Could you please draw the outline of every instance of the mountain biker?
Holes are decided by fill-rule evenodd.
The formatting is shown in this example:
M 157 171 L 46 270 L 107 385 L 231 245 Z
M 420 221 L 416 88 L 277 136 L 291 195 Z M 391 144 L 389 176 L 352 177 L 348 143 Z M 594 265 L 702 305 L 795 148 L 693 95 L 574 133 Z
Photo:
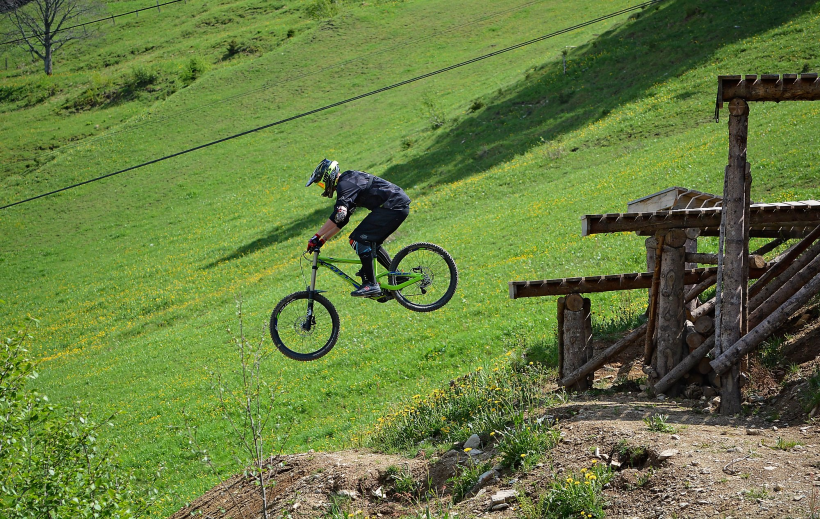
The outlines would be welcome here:
M 341 230 L 347 223 L 358 206 L 365 207 L 371 211 L 354 230 L 349 236 L 351 245 L 361 259 L 362 267 L 359 273 L 362 279 L 362 286 L 350 294 L 355 297 L 369 297 L 381 294 L 381 288 L 375 279 L 374 260 L 381 245 L 403 222 L 409 214 L 410 199 L 401 188 L 379 177 L 358 170 L 347 170 L 340 174 L 338 162 L 323 159 L 312 173 L 306 185 L 316 184 L 323 188 L 322 197 L 331 198 L 336 192 L 336 201 L 330 218 L 308 242 L 307 251 L 311 252 L 319 248 Z

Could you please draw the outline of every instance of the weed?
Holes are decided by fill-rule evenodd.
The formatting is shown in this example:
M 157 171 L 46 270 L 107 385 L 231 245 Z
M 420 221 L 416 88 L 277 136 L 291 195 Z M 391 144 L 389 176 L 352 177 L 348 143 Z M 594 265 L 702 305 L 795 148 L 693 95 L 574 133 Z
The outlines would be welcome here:
M 772 337 L 762 344 L 759 350 L 759 357 L 762 364 L 769 369 L 776 367 L 783 361 L 783 356 L 781 351 L 784 341 L 783 337 Z
M 621 440 L 614 446 L 613 451 L 617 456 L 619 462 L 621 463 L 622 467 L 630 467 L 637 468 L 642 467 L 648 458 L 649 454 L 645 446 L 633 446 L 626 440 Z
M 527 422 L 519 414 L 514 425 L 499 434 L 501 438 L 496 448 L 501 454 L 501 464 L 512 469 L 522 467 L 526 471 L 536 464 L 544 452 L 550 450 L 557 445 L 560 435 L 559 430 L 551 429 L 547 423 Z
M 759 489 L 749 489 L 742 492 L 744 496 L 748 497 L 752 499 L 771 499 L 771 497 L 766 489 L 761 488 Z
M 777 440 L 775 444 L 772 448 L 774 449 L 786 451 L 790 450 L 796 446 L 801 444 L 796 441 L 783 439 L 782 437 L 778 436 Z
M 636 479 L 637 487 L 642 488 L 648 484 L 654 474 L 653 468 L 651 468 L 642 474 L 639 474 Z
M 442 127 L 446 122 L 446 114 L 436 98 L 428 93 L 423 96 L 422 101 L 422 112 L 427 118 L 430 129 L 436 130 Z
M 386 475 L 388 480 L 392 481 L 394 492 L 403 496 L 412 496 L 417 494 L 419 489 L 419 485 L 410 472 L 402 469 L 394 465 L 391 465 L 386 470 Z
M 457 503 L 469 496 L 469 492 L 476 484 L 480 475 L 489 470 L 492 466 L 492 462 L 487 462 L 476 464 L 471 456 L 466 465 L 460 467 L 457 474 L 448 480 L 448 484 L 452 485 L 452 491 L 453 503 Z
M 820 369 L 817 369 L 808 380 L 808 386 L 804 398 L 806 411 L 811 411 L 820 404 Z
M 550 485 L 547 492 L 541 495 L 535 503 L 525 496 L 519 499 L 523 519 L 555 519 L 573 517 L 600 518 L 605 517 L 604 507 L 606 503 L 602 492 L 603 488 L 612 478 L 612 471 L 608 466 L 594 462 L 591 467 L 582 469 L 580 474 L 573 473 L 561 479 L 555 479 Z
M 650 417 L 642 419 L 650 431 L 666 433 L 675 433 L 678 429 L 671 424 L 667 423 L 668 415 L 658 414 L 654 414 Z

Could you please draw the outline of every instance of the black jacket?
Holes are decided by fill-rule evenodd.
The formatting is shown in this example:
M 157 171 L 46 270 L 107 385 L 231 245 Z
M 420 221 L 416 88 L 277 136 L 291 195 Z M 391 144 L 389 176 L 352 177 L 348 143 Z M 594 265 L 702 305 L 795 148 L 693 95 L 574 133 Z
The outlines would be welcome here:
M 344 227 L 355 210 L 359 206 L 372 210 L 379 207 L 394 210 L 404 209 L 409 207 L 411 200 L 403 190 L 398 186 L 379 177 L 361 171 L 349 170 L 341 174 L 336 185 L 337 200 L 330 218 L 339 228 Z

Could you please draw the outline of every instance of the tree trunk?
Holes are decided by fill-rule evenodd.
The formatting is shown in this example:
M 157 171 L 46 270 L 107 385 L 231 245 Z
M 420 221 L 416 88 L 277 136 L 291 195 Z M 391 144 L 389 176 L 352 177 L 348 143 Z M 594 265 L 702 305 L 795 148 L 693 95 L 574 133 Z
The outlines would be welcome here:
M 748 230 L 748 222 L 744 220 L 747 213 L 746 158 L 749 106 L 743 99 L 736 98 L 730 102 L 729 133 L 729 163 L 725 174 L 721 232 L 723 240 L 722 261 L 718 267 L 719 271 L 720 298 L 718 302 L 719 317 L 716 324 L 717 334 L 716 340 L 719 353 L 725 351 L 740 339 L 743 326 L 743 285 L 748 284 L 748 270 L 744 268 L 747 254 Z M 741 411 L 741 401 L 739 379 L 739 366 L 735 365 L 721 376 L 721 414 L 726 415 L 735 415 Z

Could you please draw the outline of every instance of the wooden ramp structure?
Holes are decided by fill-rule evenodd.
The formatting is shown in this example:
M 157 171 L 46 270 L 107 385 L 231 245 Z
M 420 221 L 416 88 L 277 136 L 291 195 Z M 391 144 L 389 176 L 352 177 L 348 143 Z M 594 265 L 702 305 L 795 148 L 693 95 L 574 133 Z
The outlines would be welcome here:
M 718 94 L 715 112 L 716 121 L 725 102 L 729 103 L 729 153 L 721 196 L 675 186 L 628 203 L 627 213 L 586 215 L 582 217 L 582 235 L 631 231 L 646 238 L 647 272 L 531 281 L 513 281 L 509 283 L 510 298 L 558 296 L 560 384 L 580 391 L 590 387 L 594 372 L 630 346 L 643 342 L 644 370 L 655 393 L 679 394 L 683 389 L 682 379 L 719 390 L 721 414 L 730 415 L 740 413 L 741 361 L 820 291 L 820 201 L 810 200 L 781 203 L 751 203 L 751 165 L 746 161 L 749 102 L 820 100 L 820 81 L 817 74 L 718 76 Z M 590 300 L 582 295 L 600 291 L 649 289 L 647 322 L 594 357 L 591 345 Z M 719 236 L 718 250 L 713 253 L 698 252 L 698 237 Z M 760 249 L 750 252 L 749 241 L 751 237 L 772 239 Z M 792 245 L 769 263 L 762 257 L 787 243 Z M 716 296 L 702 303 L 697 297 L 716 284 Z M 701 268 L 697 265 L 717 265 Z

